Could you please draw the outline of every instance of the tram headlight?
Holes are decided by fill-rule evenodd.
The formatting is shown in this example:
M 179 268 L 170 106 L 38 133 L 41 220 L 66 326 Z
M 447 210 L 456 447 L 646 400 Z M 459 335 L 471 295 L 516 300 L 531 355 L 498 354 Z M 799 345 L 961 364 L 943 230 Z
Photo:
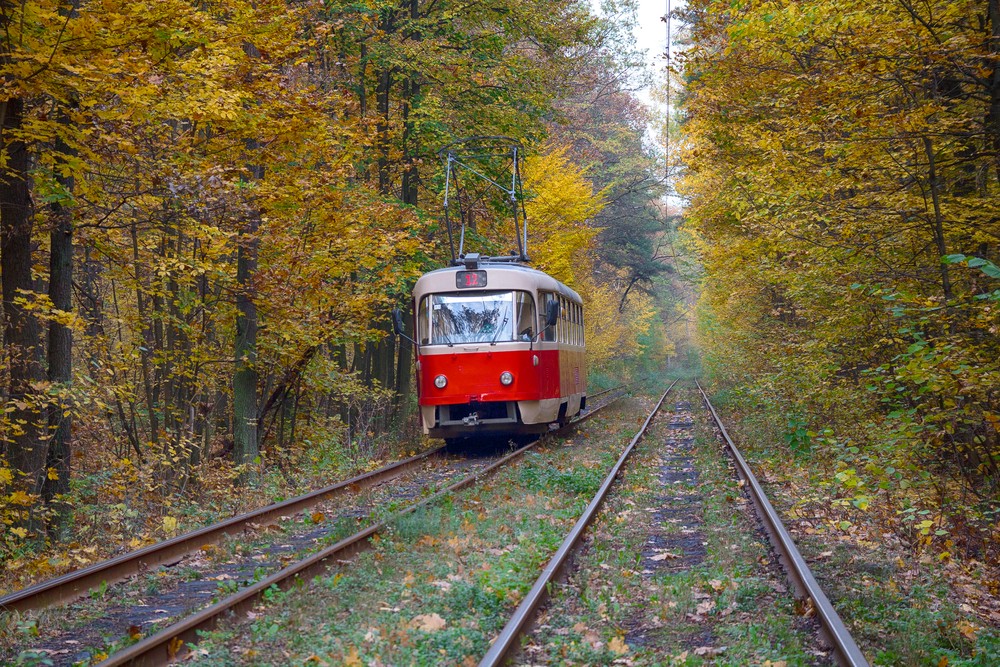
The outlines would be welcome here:
M 434 379 L 434 385 L 439 389 L 443 389 L 447 384 L 447 377 L 443 375 L 437 375 Z
M 514 376 L 508 371 L 504 371 L 500 376 L 500 381 L 502 385 L 506 386 L 510 386 L 514 380 Z

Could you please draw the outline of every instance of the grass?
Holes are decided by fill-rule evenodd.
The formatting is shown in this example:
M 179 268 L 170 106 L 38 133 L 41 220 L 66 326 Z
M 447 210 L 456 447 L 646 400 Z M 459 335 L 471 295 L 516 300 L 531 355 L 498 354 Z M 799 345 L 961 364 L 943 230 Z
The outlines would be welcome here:
M 616 423 L 590 423 L 568 443 L 554 443 L 483 485 L 450 496 L 446 502 L 397 520 L 387 535 L 353 564 L 269 605 L 250 625 L 225 629 L 198 650 L 201 664 L 360 664 L 455 665 L 476 664 L 575 520 L 634 429 L 635 401 L 630 416 Z M 799 614 L 763 539 L 757 532 L 738 487 L 715 442 L 705 437 L 694 447 L 693 462 L 701 476 L 698 486 L 660 483 L 660 469 L 669 462 L 658 446 L 667 437 L 666 420 L 659 420 L 652 437 L 641 445 L 595 526 L 566 583 L 552 588 L 553 604 L 538 620 L 538 631 L 527 644 L 522 658 L 534 664 L 610 664 L 618 659 L 634 665 L 740 665 L 784 661 L 786 665 L 818 665 L 815 627 Z M 700 555 L 681 567 L 651 565 L 650 529 L 654 514 L 675 494 L 691 500 L 689 514 L 663 515 L 658 539 L 689 545 Z
M 660 480 L 661 467 L 675 472 L 683 451 L 669 452 L 662 443 L 677 431 L 666 429 L 667 416 L 658 419 L 651 434 L 642 442 L 593 529 L 593 541 L 577 560 L 578 568 L 565 585 L 556 589 L 551 607 L 525 654 L 536 664 L 608 664 L 619 659 L 634 665 L 747 665 L 782 660 L 788 665 L 811 665 L 817 661 L 814 629 L 796 611 L 766 548 L 744 507 L 735 501 L 742 496 L 714 441 L 703 436 L 694 446 L 690 463 L 699 473 L 697 485 L 670 478 L 666 487 Z M 685 390 L 668 399 L 668 407 L 682 398 L 694 402 L 695 391 Z M 671 556 L 658 562 L 652 559 L 653 554 Z M 679 505 L 670 499 L 677 497 L 685 499 Z
M 350 566 L 313 582 L 305 595 L 291 595 L 267 609 L 267 615 L 240 629 L 238 638 L 224 643 L 211 639 L 200 659 L 206 664 L 301 662 L 312 660 L 318 664 L 406 664 L 410 665 L 475 664 L 579 515 L 614 458 L 607 439 L 577 433 L 570 443 L 555 441 L 541 451 L 526 455 L 519 463 L 478 486 L 449 496 L 445 501 L 397 520 L 385 536 Z M 616 424 L 593 420 L 595 429 L 623 446 Z
M 376 487 L 365 491 L 361 497 L 339 498 L 323 503 L 321 512 L 312 510 L 296 517 L 287 517 L 263 527 L 255 537 L 244 533 L 224 538 L 220 543 L 203 549 L 177 566 L 157 569 L 143 576 L 113 585 L 101 585 L 84 599 L 71 605 L 26 615 L 22 618 L 0 613 L 0 664 L 31 654 L 30 648 L 65 632 L 84 634 L 74 639 L 86 639 L 89 621 L 103 617 L 106 611 L 153 596 L 168 595 L 181 583 L 201 579 L 225 564 L 245 560 L 294 534 L 314 530 L 320 522 L 326 525 L 327 534 L 312 545 L 296 552 L 301 555 L 316 551 L 357 531 L 360 521 L 348 516 L 326 519 L 325 515 L 334 516 L 337 510 L 360 500 L 380 509 L 375 514 L 382 514 L 385 506 L 380 501 L 390 489 L 386 487 Z M 250 574 L 240 579 L 226 579 L 217 582 L 213 601 L 233 594 L 245 585 L 258 581 L 281 567 L 283 562 L 276 562 L 267 567 L 258 567 Z M 124 637 L 104 637 L 93 640 L 94 646 L 74 645 L 79 650 L 90 648 L 92 654 L 106 653 L 110 647 L 131 643 Z M 18 627 L 30 622 L 36 630 L 31 634 L 23 633 Z
M 965 604 L 962 590 L 974 585 L 982 596 L 989 587 L 961 582 L 967 569 L 950 559 L 933 558 L 930 552 L 915 549 L 903 523 L 880 516 L 874 507 L 866 512 L 836 502 L 836 490 L 829 482 L 832 468 L 827 452 L 795 446 L 794 421 L 776 413 L 775 407 L 763 404 L 748 409 L 737 395 L 725 394 L 712 400 L 725 416 L 746 409 L 742 419 L 727 419 L 727 426 L 762 482 L 779 513 L 793 512 L 805 520 L 789 520 L 789 527 L 803 555 L 860 646 L 874 665 L 917 665 L 982 666 L 1000 664 L 1000 632 L 978 616 L 973 604 Z

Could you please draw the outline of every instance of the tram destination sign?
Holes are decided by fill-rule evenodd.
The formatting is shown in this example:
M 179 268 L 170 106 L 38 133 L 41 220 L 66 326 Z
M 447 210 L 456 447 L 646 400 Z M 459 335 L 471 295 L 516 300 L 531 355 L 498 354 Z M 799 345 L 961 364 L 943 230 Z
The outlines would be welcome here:
M 485 288 L 487 285 L 487 272 L 484 270 L 465 270 L 456 272 L 456 286 L 458 289 L 477 288 Z

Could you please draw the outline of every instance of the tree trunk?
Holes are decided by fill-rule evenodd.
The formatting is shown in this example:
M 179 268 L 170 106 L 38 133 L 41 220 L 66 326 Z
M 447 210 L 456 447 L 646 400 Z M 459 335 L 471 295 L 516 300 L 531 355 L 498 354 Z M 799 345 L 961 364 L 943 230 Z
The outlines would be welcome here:
M 931 223 L 937 254 L 943 295 L 946 302 L 951 302 L 954 298 L 947 264 L 941 260 L 947 253 L 943 217 L 940 204 L 940 185 L 936 165 L 936 160 L 931 139 L 924 136 L 923 141 L 926 155 L 928 160 L 928 176 L 932 200 L 933 216 Z
M 8 358 L 8 393 L 10 422 L 21 427 L 10 433 L 6 448 L 7 462 L 20 474 L 16 487 L 29 494 L 41 493 L 47 453 L 47 439 L 42 429 L 41 404 L 32 385 L 45 379 L 41 359 L 40 327 L 36 318 L 15 302 L 33 289 L 31 239 L 33 222 L 28 177 L 28 156 L 26 144 L 15 135 L 22 127 L 24 107 L 22 98 L 13 98 L 1 104 L 3 119 L 0 131 L 7 157 L 4 178 L 0 178 L 0 272 L 2 279 L 4 348 Z M 33 527 L 38 523 L 31 519 L 27 524 Z
M 998 182 L 1000 182 L 1000 0 L 989 0 L 988 8 L 991 31 L 989 41 L 989 52 L 992 57 L 993 69 L 990 78 L 990 102 L 986 126 L 987 136 L 993 148 L 995 172 Z
M 23 99 L 14 98 L 0 105 L 3 111 L 2 138 L 7 157 L 6 172 L 0 182 L 0 271 L 2 278 L 4 344 L 9 366 L 8 395 L 13 409 L 8 416 L 13 424 L 23 424 L 19 432 L 13 432 L 7 447 L 8 462 L 23 474 L 18 487 L 29 493 L 39 493 L 44 475 L 46 456 L 46 440 L 40 428 L 40 406 L 35 403 L 33 384 L 45 378 L 40 360 L 41 346 L 39 322 L 15 301 L 33 290 L 31 244 L 33 223 L 28 178 L 28 155 L 26 145 L 13 134 L 21 130 L 24 107 Z
M 143 325 L 142 334 L 144 344 L 140 348 L 141 373 L 149 423 L 149 440 L 155 447 L 159 443 L 159 428 L 158 407 L 156 399 L 156 392 L 151 374 L 152 357 L 155 349 L 154 334 L 148 323 L 153 319 L 146 307 L 146 297 L 144 292 L 148 290 L 147 280 L 143 276 L 143 268 L 139 252 L 137 224 L 133 219 L 131 226 L 131 237 L 136 285 L 137 313 Z
M 233 422 L 234 460 L 238 465 L 251 464 L 259 456 L 258 417 L 258 372 L 256 367 L 258 326 L 256 306 L 252 295 L 252 278 L 257 268 L 259 217 L 252 214 L 239 242 L 237 265 L 237 291 L 236 302 L 237 308 L 235 354 L 236 368 L 233 379 Z
M 71 448 L 72 426 L 71 403 L 65 399 L 50 403 L 48 422 L 50 437 L 46 466 L 55 472 L 55 480 L 46 475 L 43 484 L 43 495 L 47 503 L 54 509 L 53 526 L 57 529 L 68 517 L 69 508 L 58 501 L 58 497 L 68 493 L 71 473 Z M 71 208 L 57 202 L 52 204 L 53 228 L 50 233 L 50 261 L 49 296 L 55 308 L 66 313 L 72 312 L 73 241 L 73 217 Z M 48 338 L 48 379 L 53 386 L 68 391 L 72 383 L 72 331 L 66 324 L 53 320 L 49 325 Z M 67 196 L 72 193 L 74 186 L 73 177 L 57 177 Z M 60 140 L 56 144 L 56 152 L 69 156 L 73 151 Z
M 395 411 L 397 422 L 402 425 L 411 401 L 413 383 L 411 378 L 413 355 L 412 345 L 400 336 L 398 347 L 398 359 L 396 365 L 395 390 Z M 404 317 L 404 321 L 408 322 L 413 319 L 410 317 Z
M 401 198 L 406 205 L 417 206 L 418 184 L 418 172 L 417 163 L 419 148 L 416 144 L 412 114 L 420 89 L 416 73 L 410 72 L 403 82 L 403 148 L 404 168 L 402 176 Z M 408 0 L 410 19 L 414 24 L 419 18 L 419 0 Z M 409 37 L 418 43 L 421 39 L 420 32 L 415 32 Z
M 379 72 L 377 89 L 376 93 L 378 113 L 377 129 L 378 155 L 378 191 L 382 194 L 389 194 L 391 183 L 388 169 L 389 161 L 389 139 L 388 135 L 389 125 L 390 93 L 392 82 L 392 71 L 387 67 Z

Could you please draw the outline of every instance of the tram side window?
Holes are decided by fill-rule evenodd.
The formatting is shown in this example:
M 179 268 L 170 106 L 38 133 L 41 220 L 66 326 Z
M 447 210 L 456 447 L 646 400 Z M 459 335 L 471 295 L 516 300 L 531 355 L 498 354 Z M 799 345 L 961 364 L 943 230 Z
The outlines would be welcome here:
M 567 342 L 572 345 L 576 345 L 575 316 L 575 303 L 567 299 L 567 320 L 566 324 L 567 332 Z
M 573 337 L 572 343 L 579 346 L 581 342 L 580 338 L 579 317 L 579 305 L 575 303 L 572 306 L 572 327 Z
M 578 304 L 573 304 L 574 340 L 574 344 L 579 345 L 582 343 L 582 339 L 580 330 L 579 319 L 580 308 Z
M 518 340 L 527 341 L 531 340 L 535 332 L 534 328 L 536 319 L 534 300 L 530 294 L 526 292 L 516 292 L 516 296 L 517 300 L 516 305 L 516 319 L 517 325 L 516 332 Z
M 560 296 L 559 298 L 560 302 L 559 333 L 558 340 L 563 343 L 567 343 L 567 314 L 568 316 L 567 302 L 564 297 Z
M 539 292 L 539 302 L 545 304 L 539 313 L 540 323 L 544 330 L 542 340 L 551 342 L 556 340 L 558 324 L 548 327 L 545 326 L 545 319 L 547 316 L 549 306 L 548 302 L 557 301 L 556 294 L 545 292 Z

